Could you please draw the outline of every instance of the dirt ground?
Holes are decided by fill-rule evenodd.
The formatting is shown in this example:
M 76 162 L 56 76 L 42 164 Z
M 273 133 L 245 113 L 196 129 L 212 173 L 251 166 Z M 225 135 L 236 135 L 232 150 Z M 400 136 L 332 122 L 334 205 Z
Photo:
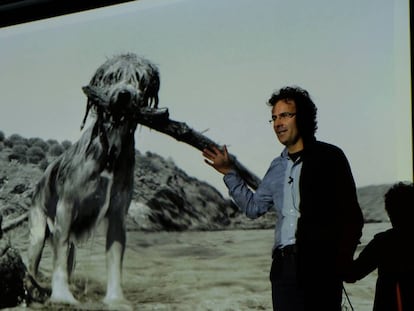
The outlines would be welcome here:
M 151 310 L 164 311 L 217 311 L 272 310 L 270 284 L 268 277 L 271 261 L 270 255 L 273 239 L 273 230 L 237 230 L 233 231 L 193 232 L 172 233 L 168 232 L 149 233 L 139 232 L 128 232 L 127 245 L 124 262 L 123 277 L 124 294 L 131 303 L 133 310 L 147 311 Z M 71 286 L 76 297 L 82 304 L 78 307 L 74 308 L 63 305 L 49 304 L 16 307 L 11 310 L 103 310 L 107 308 L 100 302 L 105 295 L 106 281 L 106 271 L 104 251 L 105 239 L 98 233 L 78 248 L 77 263 Z M 373 273 L 356 284 L 346 284 L 345 288 L 355 311 L 371 311 L 377 273 Z M 46 245 L 40 268 L 46 279 L 45 285 L 49 286 L 52 262 L 50 246 Z M 377 232 L 389 227 L 387 223 L 365 225 L 362 246 Z M 24 260 L 26 260 L 27 237 L 11 233 L 10 238 L 15 246 L 20 249 Z M 347 311 L 351 309 L 347 303 Z

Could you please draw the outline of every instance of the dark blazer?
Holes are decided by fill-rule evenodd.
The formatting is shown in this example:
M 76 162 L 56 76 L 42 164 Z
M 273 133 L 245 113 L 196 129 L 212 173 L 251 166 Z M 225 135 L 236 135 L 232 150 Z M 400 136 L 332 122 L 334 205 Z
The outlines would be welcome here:
M 362 234 L 363 216 L 357 198 L 356 188 L 348 160 L 341 149 L 333 145 L 317 141 L 305 144 L 300 182 L 300 209 L 301 215 L 298 221 L 297 234 L 296 240 L 298 249 L 299 267 L 302 271 L 302 276 L 312 278 L 337 277 L 343 274 L 352 261 L 354 252 Z

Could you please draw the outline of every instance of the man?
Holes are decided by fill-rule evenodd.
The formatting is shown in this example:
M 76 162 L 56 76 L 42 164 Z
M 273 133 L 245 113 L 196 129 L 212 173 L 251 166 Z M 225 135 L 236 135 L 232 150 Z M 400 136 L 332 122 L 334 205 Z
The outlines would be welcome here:
M 273 260 L 270 275 L 272 286 L 272 298 L 274 311 L 314 311 L 332 311 L 341 310 L 342 290 L 342 278 L 352 261 L 354 252 L 361 236 L 363 221 L 362 213 L 357 200 L 356 188 L 349 164 L 342 150 L 335 146 L 316 140 L 315 135 L 317 127 L 316 108 L 307 91 L 298 87 L 285 87 L 272 94 L 268 102 L 272 109 L 273 128 L 278 139 L 285 147 L 281 155 L 273 160 L 265 176 L 255 192 L 250 189 L 234 168 L 225 145 L 222 151 L 214 147 L 203 150 L 204 161 L 224 175 L 224 181 L 233 200 L 248 217 L 256 219 L 271 209 L 276 211 L 275 237 L 273 251 Z

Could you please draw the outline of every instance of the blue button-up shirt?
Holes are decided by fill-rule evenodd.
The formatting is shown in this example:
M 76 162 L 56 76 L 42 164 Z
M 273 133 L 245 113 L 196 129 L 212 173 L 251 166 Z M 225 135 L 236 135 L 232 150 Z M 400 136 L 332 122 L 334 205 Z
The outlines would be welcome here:
M 232 198 L 241 211 L 245 213 L 248 217 L 254 219 L 260 217 L 272 208 L 276 211 L 275 235 L 274 248 L 294 244 L 296 240 L 295 236 L 297 225 L 297 220 L 300 215 L 299 208 L 300 199 L 299 186 L 299 181 L 302 164 L 300 157 L 294 161 L 289 158 L 286 148 L 280 156 L 274 159 L 271 164 L 262 181 L 255 192 L 250 189 L 236 171 L 232 171 L 224 176 L 224 181 Z

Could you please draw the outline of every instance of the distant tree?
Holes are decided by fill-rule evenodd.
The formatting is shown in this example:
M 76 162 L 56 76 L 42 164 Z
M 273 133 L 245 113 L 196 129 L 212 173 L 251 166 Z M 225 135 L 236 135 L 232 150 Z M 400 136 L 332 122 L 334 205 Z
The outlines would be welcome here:
M 41 147 L 37 146 L 31 146 L 27 151 L 27 159 L 29 163 L 38 164 L 44 159 L 45 159 L 46 155 L 44 151 Z
M 18 134 L 13 134 L 6 138 L 5 137 L 4 144 L 5 146 L 10 148 L 14 148 L 12 147 L 19 144 L 22 144 L 23 140 L 24 140 L 23 137 Z
M 32 144 L 32 147 L 35 147 L 36 146 L 41 148 L 44 152 L 48 152 L 49 148 L 49 147 L 48 143 L 43 140 L 39 138 Z
M 14 141 L 20 141 L 24 139 L 21 135 L 17 134 L 14 134 L 10 135 L 8 139 Z
M 57 140 L 53 139 L 49 139 L 45 142 L 47 142 L 49 146 L 51 146 L 58 145 L 59 143 Z
M 12 147 L 12 151 L 10 155 L 8 157 L 9 161 L 14 160 L 24 164 L 27 163 L 27 158 L 26 153 L 28 148 L 26 145 L 22 144 L 17 144 Z
M 5 135 L 3 131 L 0 131 L 0 142 L 3 142 L 5 139 Z
M 68 140 L 63 140 L 65 141 L 61 141 L 63 142 L 61 143 L 63 147 L 66 151 L 68 149 L 72 146 L 72 142 Z
M 10 141 L 11 141 L 13 146 L 18 144 L 20 145 L 24 144 L 24 145 L 28 146 L 29 144 L 27 139 L 22 137 L 21 135 L 17 134 L 13 134 L 8 137 L 9 142 Z
M 61 155 L 64 151 L 64 148 L 59 144 L 54 144 L 56 145 L 52 145 L 49 150 L 49 154 L 52 156 L 57 156 Z
M 14 147 L 13 146 L 13 141 L 10 141 L 10 140 L 6 138 L 3 142 L 4 146 L 10 148 Z
M 28 147 L 24 144 L 15 144 L 12 149 L 12 152 L 17 153 L 24 154 L 25 156 L 28 149 Z
M 44 142 L 43 141 L 41 138 L 37 137 L 32 137 L 28 139 L 29 146 L 32 146 L 40 142 Z

